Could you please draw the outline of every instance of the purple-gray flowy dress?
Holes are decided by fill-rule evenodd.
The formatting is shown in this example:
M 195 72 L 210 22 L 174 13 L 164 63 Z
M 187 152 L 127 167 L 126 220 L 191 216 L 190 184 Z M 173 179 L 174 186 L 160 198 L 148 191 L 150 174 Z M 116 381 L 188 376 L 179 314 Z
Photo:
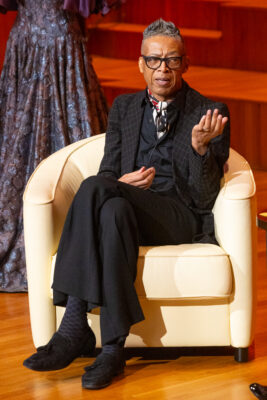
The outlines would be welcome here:
M 22 198 L 26 183 L 34 170 L 41 161 L 52 153 L 69 144 L 79 140 L 105 131 L 108 111 L 105 98 L 87 52 L 82 15 L 86 16 L 89 12 L 82 8 L 87 0 L 17 0 L 0 0 L 1 11 L 18 9 L 17 17 L 10 34 L 7 45 L 5 59 L 0 80 L 0 291 L 10 292 L 27 290 L 23 233 Z

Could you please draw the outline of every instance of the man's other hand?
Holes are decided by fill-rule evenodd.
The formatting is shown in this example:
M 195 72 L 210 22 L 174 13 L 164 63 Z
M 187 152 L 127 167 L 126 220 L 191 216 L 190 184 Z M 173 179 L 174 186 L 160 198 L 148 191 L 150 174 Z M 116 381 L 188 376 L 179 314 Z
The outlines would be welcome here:
M 119 181 L 135 186 L 139 187 L 143 189 L 148 189 L 151 185 L 155 176 L 155 168 L 151 167 L 147 169 L 145 167 L 141 167 L 139 170 L 123 175 L 119 180 Z
M 224 128 L 228 120 L 228 117 L 224 117 L 220 114 L 218 109 L 215 109 L 212 115 L 212 111 L 210 110 L 207 111 L 206 115 L 202 116 L 202 117 L 199 123 L 193 127 L 192 134 L 192 146 L 200 155 L 204 155 L 207 151 L 210 140 L 217 136 L 222 134 Z

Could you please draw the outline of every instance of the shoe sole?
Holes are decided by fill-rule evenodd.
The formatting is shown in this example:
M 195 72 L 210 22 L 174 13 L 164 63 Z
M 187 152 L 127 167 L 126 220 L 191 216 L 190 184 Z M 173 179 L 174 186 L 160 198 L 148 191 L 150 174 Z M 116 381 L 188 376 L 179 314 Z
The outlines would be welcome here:
M 124 367 L 123 369 L 117 372 L 112 377 L 110 381 L 106 383 L 101 385 L 87 384 L 83 382 L 82 383 L 82 387 L 85 389 L 93 390 L 97 390 L 102 389 L 108 386 L 112 383 L 113 378 L 124 373 Z
M 71 360 L 67 364 L 59 366 L 60 367 L 46 368 L 40 368 L 32 366 L 26 362 L 25 361 L 27 360 L 24 360 L 23 365 L 24 366 L 29 369 L 33 371 L 42 372 L 47 372 L 60 370 L 68 367 L 76 358 L 91 357 L 95 354 L 94 353 L 95 349 L 94 349 L 91 354 L 83 355 L 79 355 Z
M 57 368 L 53 368 L 47 369 L 49 368 L 44 369 L 33 367 L 32 368 L 29 364 L 28 366 L 25 362 L 23 362 L 23 366 L 24 366 L 29 369 L 33 371 L 40 372 L 47 372 L 60 370 L 65 368 L 69 366 L 74 360 L 72 361 L 66 365 L 65 366 L 61 366 Z
M 28 359 L 24 360 L 22 365 L 31 370 L 39 372 L 47 372 L 60 370 L 65 368 L 69 366 L 76 358 L 85 357 L 91 357 L 94 355 L 95 351 L 95 344 L 96 344 L 95 340 L 95 336 L 93 336 L 89 334 L 88 337 L 80 351 L 80 353 L 64 364 L 59 365 L 61 366 L 56 366 L 48 368 L 41 368 L 34 366 L 31 362 L 27 363 Z M 90 343 L 92 339 L 93 343 Z

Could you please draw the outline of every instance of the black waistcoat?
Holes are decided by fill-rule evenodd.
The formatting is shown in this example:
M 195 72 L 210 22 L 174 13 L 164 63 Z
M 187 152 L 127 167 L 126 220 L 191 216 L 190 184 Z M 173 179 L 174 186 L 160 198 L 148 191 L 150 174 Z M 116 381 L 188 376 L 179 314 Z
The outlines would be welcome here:
M 167 111 L 167 119 L 169 126 L 168 132 L 164 136 L 159 139 L 157 137 L 156 127 L 153 118 L 152 107 L 149 101 L 146 101 L 140 133 L 139 144 L 137 153 L 135 169 L 140 169 L 143 165 L 147 168 L 154 166 L 156 174 L 153 182 L 149 190 L 158 191 L 168 191 L 174 189 L 174 185 L 172 161 L 173 138 L 175 133 L 176 124 L 178 119 L 178 109 L 173 107 L 168 106 Z

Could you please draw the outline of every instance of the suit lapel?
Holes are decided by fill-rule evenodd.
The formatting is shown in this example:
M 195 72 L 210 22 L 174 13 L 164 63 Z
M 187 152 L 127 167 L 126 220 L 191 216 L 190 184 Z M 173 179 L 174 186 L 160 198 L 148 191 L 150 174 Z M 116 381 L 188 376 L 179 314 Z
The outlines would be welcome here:
M 144 111 L 144 107 L 142 107 L 142 102 L 145 95 L 145 91 L 137 93 L 133 100 L 129 105 L 124 118 L 122 122 L 122 172 L 126 173 L 130 172 L 134 170 L 135 164 L 136 155 L 138 147 L 141 125 Z
M 199 103 L 195 101 L 193 93 L 190 87 L 187 85 L 185 96 L 184 106 L 180 111 L 179 120 L 176 127 L 176 131 L 174 139 L 173 157 L 173 161 L 174 165 L 178 167 L 181 173 L 186 167 L 188 158 L 187 156 L 189 148 L 191 145 L 192 128 L 193 130 L 194 125 L 198 124 L 200 119 L 201 113 L 201 107 Z

